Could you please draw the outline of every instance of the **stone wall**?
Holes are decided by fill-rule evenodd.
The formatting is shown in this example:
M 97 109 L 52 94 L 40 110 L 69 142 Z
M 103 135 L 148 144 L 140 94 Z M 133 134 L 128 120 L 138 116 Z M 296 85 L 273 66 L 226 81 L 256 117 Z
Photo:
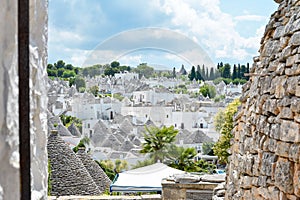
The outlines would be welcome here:
M 250 79 L 243 89 L 243 94 L 241 98 L 242 105 L 238 113 L 235 117 L 234 138 L 232 142 L 230 161 L 227 172 L 226 199 L 300 199 L 300 193 L 300 82 L 300 0 L 282 0 L 278 9 L 271 17 L 261 41 L 260 55 L 254 58 L 254 64 L 250 74 Z
M 0 158 L 1 162 L 0 173 L 0 199 L 20 199 L 20 194 L 19 190 L 20 186 L 19 141 L 18 87 L 18 35 L 17 30 L 18 18 L 17 7 L 18 1 L 1 1 L 0 14 L 0 72 Z M 30 115 L 31 139 L 31 177 L 32 199 L 47 199 L 47 162 L 46 139 L 47 123 L 45 110 L 47 101 L 45 76 L 46 78 L 47 52 L 47 0 L 30 0 L 30 80 L 31 84 L 30 91 L 31 111 Z
M 172 178 L 162 179 L 162 199 L 165 200 L 211 200 L 213 196 L 213 190 L 217 187 L 219 183 L 224 182 L 225 178 L 225 175 L 204 175 L 200 176 L 188 174 L 179 174 L 181 175 L 176 175 Z

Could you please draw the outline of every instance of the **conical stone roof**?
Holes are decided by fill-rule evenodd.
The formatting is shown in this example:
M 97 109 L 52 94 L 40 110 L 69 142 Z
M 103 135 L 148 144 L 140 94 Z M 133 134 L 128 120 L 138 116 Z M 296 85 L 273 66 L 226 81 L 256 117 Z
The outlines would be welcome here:
M 48 157 L 50 164 L 51 171 L 50 175 L 51 189 L 50 195 L 55 196 L 83 195 L 100 195 L 101 192 L 96 184 L 80 160 L 65 142 L 61 138 L 56 132 L 52 131 L 52 132 L 48 138 L 47 151 L 48 149 Z
M 58 131 L 60 136 L 72 136 L 72 135 L 69 131 L 64 125 L 60 124 L 57 126 L 57 131 Z
M 80 132 L 77 128 L 73 122 L 68 128 L 69 132 L 74 136 L 81 137 L 81 133 Z
M 111 183 L 111 181 L 99 165 L 86 153 L 84 148 L 79 148 L 78 152 L 76 153 L 77 157 L 81 160 L 83 164 L 93 179 L 96 184 L 101 191 L 104 191 L 108 189 Z
M 213 142 L 212 138 L 208 137 L 203 131 L 199 130 L 197 130 L 187 137 L 186 136 L 184 142 L 185 144 L 189 144 L 202 143 Z

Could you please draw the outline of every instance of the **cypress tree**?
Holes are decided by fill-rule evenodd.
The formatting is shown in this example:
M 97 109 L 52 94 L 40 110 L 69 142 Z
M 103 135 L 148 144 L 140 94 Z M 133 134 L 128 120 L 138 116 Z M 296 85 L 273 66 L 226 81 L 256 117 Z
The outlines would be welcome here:
M 241 68 L 240 64 L 238 64 L 237 77 L 240 78 L 241 78 Z
M 196 76 L 196 80 L 198 81 L 199 80 L 203 80 L 203 77 L 201 76 L 200 67 L 201 66 L 197 65 Z
M 207 78 L 205 74 L 205 68 L 204 63 L 202 66 L 201 75 L 204 80 L 207 80 Z
M 195 68 L 196 67 L 192 66 L 191 72 L 188 76 L 191 81 L 193 81 L 194 80 L 196 76 Z
M 233 80 L 237 78 L 238 78 L 237 69 L 237 67 L 235 63 L 233 67 L 232 80 Z
M 209 80 L 214 80 L 215 79 L 214 68 L 215 67 L 211 67 L 210 69 Z

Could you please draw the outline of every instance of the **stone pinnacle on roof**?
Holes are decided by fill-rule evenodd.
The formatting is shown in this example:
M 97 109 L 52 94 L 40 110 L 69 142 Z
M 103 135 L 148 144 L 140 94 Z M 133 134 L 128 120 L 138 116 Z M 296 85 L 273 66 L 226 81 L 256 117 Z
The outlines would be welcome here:
M 109 178 L 98 164 L 85 152 L 85 148 L 79 148 L 77 154 L 76 152 L 77 157 L 81 160 L 83 164 L 101 191 L 105 191 L 105 190 L 109 189 L 110 183 L 111 185 L 111 181 Z
M 65 142 L 62 140 L 57 131 L 52 131 L 48 139 L 47 149 L 48 151 L 48 157 L 50 165 L 51 171 L 50 176 L 51 188 L 50 195 L 55 196 L 83 195 L 100 195 L 101 191 L 100 190 L 80 160 Z

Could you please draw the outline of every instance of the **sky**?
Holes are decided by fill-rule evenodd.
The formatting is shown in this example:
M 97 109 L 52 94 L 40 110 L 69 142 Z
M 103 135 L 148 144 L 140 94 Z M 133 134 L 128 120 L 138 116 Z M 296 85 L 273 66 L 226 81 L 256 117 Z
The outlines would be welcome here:
M 116 60 L 125 65 L 135 67 L 141 63 L 145 63 L 157 69 L 171 69 L 175 68 L 179 70 L 183 63 L 187 69 L 193 65 L 215 66 L 219 62 L 234 64 L 240 63 L 244 64 L 248 62 L 252 64 L 252 57 L 258 55 L 258 51 L 265 27 L 272 13 L 277 9 L 278 5 L 272 0 L 149 0 L 49 0 L 48 29 L 48 63 L 54 63 L 59 60 L 63 60 L 67 63 L 80 67 L 89 66 L 95 64 L 106 64 Z

